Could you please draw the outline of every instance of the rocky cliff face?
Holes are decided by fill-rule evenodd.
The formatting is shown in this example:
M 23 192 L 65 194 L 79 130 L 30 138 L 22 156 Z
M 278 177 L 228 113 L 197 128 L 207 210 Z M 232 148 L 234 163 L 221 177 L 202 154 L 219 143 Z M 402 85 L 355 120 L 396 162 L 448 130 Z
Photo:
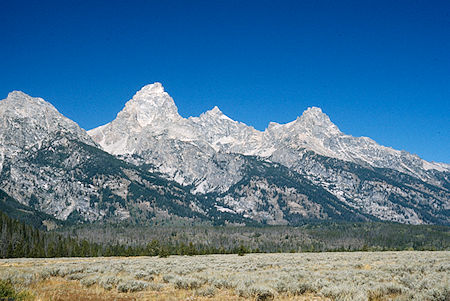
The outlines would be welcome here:
M 191 207 L 198 208 L 198 202 L 187 189 L 156 174 L 141 170 L 136 166 L 127 163 L 101 150 L 88 134 L 75 123 L 62 115 L 50 104 L 39 98 L 33 98 L 21 92 L 11 92 L 7 99 L 0 101 L 0 130 L 1 152 L 0 188 L 22 204 L 54 216 L 62 220 L 92 221 L 106 219 L 117 220 L 130 219 L 141 221 L 148 219 L 163 219 L 174 216 L 189 220 L 202 220 L 204 215 Z
M 191 193 L 199 194 L 219 192 L 234 209 L 244 208 L 258 198 L 254 195 L 245 197 L 231 189 L 248 174 L 241 156 L 254 156 L 261 162 L 279 163 L 296 172 L 339 199 L 342 203 L 376 218 L 407 223 L 448 223 L 449 196 L 448 181 L 450 168 L 447 164 L 428 162 L 414 155 L 379 145 L 368 137 L 353 137 L 343 133 L 320 108 L 311 107 L 294 121 L 286 124 L 271 123 L 263 132 L 229 118 L 216 107 L 197 117 L 183 118 L 178 115 L 174 102 L 158 82 L 145 87 L 132 98 L 113 122 L 88 132 L 92 138 L 110 153 L 124 155 L 129 161 L 133 154 L 141 159 L 137 164 L 151 164 L 155 170 L 184 185 L 192 185 Z M 116 141 L 111 133 L 120 133 L 122 138 L 120 146 L 113 150 L 109 147 Z M 126 113 L 131 106 L 141 117 Z M 137 126 L 135 120 L 141 118 L 141 126 Z M 422 187 L 430 187 L 435 193 Z M 239 210 L 247 214 L 252 211 Z
M 186 221 L 233 222 L 237 223 L 296 224 L 311 220 L 385 220 L 416 224 L 426 223 L 449 224 L 450 194 L 450 168 L 448 164 L 428 162 L 408 153 L 381 146 L 369 138 L 349 136 L 341 132 L 319 108 L 310 108 L 294 121 L 287 124 L 271 123 L 264 132 L 229 118 L 216 107 L 196 117 L 184 118 L 180 116 L 173 100 L 159 82 L 142 87 L 112 122 L 87 132 L 61 114 L 50 104 L 39 98 L 33 98 L 21 92 L 12 92 L 0 104 L 0 188 L 19 202 L 63 220 L 116 220 L 129 219 L 139 223 L 174 218 Z
M 2 168 L 4 160 L 13 158 L 18 154 L 24 151 L 39 148 L 42 143 L 49 139 L 56 136 L 69 136 L 90 145 L 96 145 L 89 135 L 74 122 L 60 114 L 51 104 L 40 98 L 34 98 L 19 91 L 10 92 L 8 97 L 0 102 L 0 172 Z

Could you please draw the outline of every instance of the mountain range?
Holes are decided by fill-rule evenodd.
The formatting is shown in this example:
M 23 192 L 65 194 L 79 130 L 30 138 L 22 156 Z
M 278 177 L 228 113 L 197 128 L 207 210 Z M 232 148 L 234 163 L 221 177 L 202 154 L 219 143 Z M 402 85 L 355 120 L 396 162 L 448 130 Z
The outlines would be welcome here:
M 11 92 L 6 99 L 0 101 L 0 198 L 2 206 L 41 216 L 44 224 L 59 222 L 129 221 L 135 223 L 195 222 L 219 224 L 254 224 L 295 225 L 311 221 L 390 221 L 411 224 L 450 224 L 450 165 L 426 161 L 413 154 L 382 146 L 368 137 L 353 137 L 342 132 L 320 108 L 311 107 L 295 120 L 286 124 L 270 123 L 266 130 L 259 131 L 243 123 L 232 120 L 215 107 L 197 117 L 182 118 L 173 100 L 159 82 L 142 87 L 110 123 L 88 131 L 83 130 L 73 121 L 60 114 L 50 103 L 18 91 Z

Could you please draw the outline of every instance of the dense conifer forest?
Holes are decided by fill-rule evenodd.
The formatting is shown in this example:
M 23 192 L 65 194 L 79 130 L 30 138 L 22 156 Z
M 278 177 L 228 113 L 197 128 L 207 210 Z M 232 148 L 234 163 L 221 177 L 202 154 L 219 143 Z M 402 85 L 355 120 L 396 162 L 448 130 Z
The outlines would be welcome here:
M 325 223 L 309 224 L 297 227 L 248 227 L 226 226 L 219 227 L 195 225 L 191 226 L 141 226 L 125 224 L 93 224 L 64 227 L 54 231 L 43 231 L 9 217 L 0 211 L 0 258 L 31 257 L 81 257 L 104 256 L 155 256 L 184 255 L 219 254 L 261 252 L 309 252 L 342 251 L 419 250 L 450 250 L 450 227 L 422 225 L 418 226 L 388 223 Z

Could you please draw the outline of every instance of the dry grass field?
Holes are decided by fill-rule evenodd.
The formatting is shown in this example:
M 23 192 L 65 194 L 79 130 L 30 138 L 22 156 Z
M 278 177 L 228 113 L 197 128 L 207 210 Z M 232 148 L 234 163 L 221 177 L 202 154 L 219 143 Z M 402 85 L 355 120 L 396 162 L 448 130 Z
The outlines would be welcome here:
M 231 255 L 171 256 L 167 258 L 142 257 L 28 259 L 0 259 L 0 279 L 8 281 L 18 290 L 27 290 L 35 296 L 34 300 L 274 300 L 450 300 L 450 252 L 405 252 L 307 253 L 259 254 L 248 254 L 244 256 Z

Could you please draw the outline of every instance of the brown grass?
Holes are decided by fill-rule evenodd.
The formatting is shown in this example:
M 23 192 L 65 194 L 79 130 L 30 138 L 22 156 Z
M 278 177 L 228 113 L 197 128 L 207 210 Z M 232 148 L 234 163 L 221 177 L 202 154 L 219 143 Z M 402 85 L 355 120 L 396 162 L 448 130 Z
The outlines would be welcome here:
M 96 285 L 89 288 L 84 287 L 77 281 L 69 281 L 62 278 L 53 277 L 46 280 L 30 286 L 29 289 L 36 297 L 36 301 L 107 301 L 111 300 L 120 301 L 144 300 L 159 301 L 176 301 L 180 300 L 201 301 L 255 300 L 255 298 L 246 298 L 235 295 L 232 291 L 223 289 L 216 291 L 215 297 L 208 297 L 196 296 L 192 290 L 187 290 L 168 288 L 158 292 L 152 291 L 144 291 L 133 293 L 120 293 L 114 290 L 108 291 Z M 327 301 L 331 299 L 322 297 L 311 294 L 305 294 L 301 296 L 291 296 L 287 295 L 281 296 L 277 296 L 275 300 L 285 301 L 289 300 L 298 301 Z
M 432 300 L 436 293 L 448 298 L 448 271 L 450 267 L 450 252 L 389 252 L 355 253 L 254 254 L 243 256 L 232 255 L 184 256 L 173 256 L 169 258 L 141 257 L 120 258 L 116 257 L 106 258 L 11 259 L 0 260 L 0 279 L 10 279 L 17 290 L 27 289 L 36 296 L 36 300 L 217 300 L 257 300 L 257 295 L 264 296 L 264 291 L 273 292 L 276 300 L 311 300 L 320 301 L 338 298 L 349 300 L 356 298 L 363 300 L 384 301 L 400 298 L 407 300 Z M 123 293 L 119 291 L 133 286 L 135 281 L 139 281 L 143 289 L 146 281 L 149 287 L 142 291 Z M 192 279 L 201 279 L 193 287 L 189 284 Z M 155 278 L 141 278 L 142 272 Z M 212 297 L 201 296 L 209 292 L 215 295 Z M 111 290 L 103 289 L 109 285 L 113 286 Z M 305 292 L 299 296 L 289 294 Z M 252 296 L 245 298 L 238 295 Z M 87 287 L 91 282 L 96 284 Z

